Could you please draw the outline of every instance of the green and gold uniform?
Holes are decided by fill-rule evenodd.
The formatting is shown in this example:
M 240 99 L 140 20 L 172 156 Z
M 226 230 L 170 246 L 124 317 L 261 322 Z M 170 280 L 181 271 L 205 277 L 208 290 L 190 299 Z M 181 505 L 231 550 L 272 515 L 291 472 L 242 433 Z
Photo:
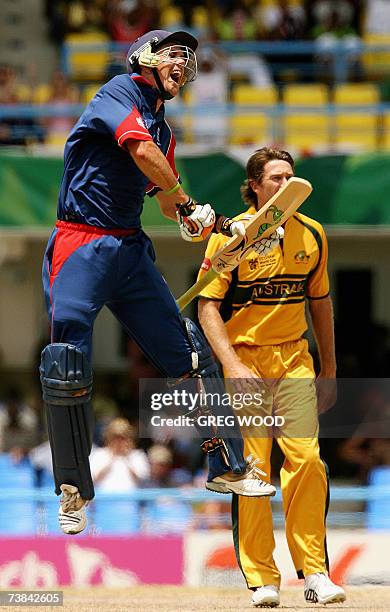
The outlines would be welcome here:
M 279 246 L 263 258 L 251 251 L 234 272 L 224 272 L 202 291 L 201 297 L 222 302 L 220 312 L 224 319 L 229 340 L 243 363 L 265 381 L 266 390 L 262 410 L 285 415 L 292 424 L 287 437 L 278 437 L 277 441 L 285 457 L 280 474 L 288 544 L 293 561 L 299 577 L 327 570 L 325 521 L 328 501 L 328 482 L 326 468 L 319 454 L 317 403 L 314 381 L 315 375 L 307 341 L 302 337 L 307 328 L 305 301 L 326 298 L 329 294 L 329 281 L 327 271 L 327 240 L 322 226 L 314 220 L 297 213 L 285 223 L 285 235 Z M 273 558 L 274 540 L 270 500 L 233 496 L 233 529 L 237 559 L 249 588 L 280 583 L 280 574 Z M 265 461 L 261 468 L 270 475 L 270 458 L 273 441 L 272 437 L 249 437 L 245 439 L 246 452 Z M 220 235 L 212 235 L 207 246 L 206 257 L 211 257 L 227 239 Z M 245 215 L 256 213 L 252 207 Z

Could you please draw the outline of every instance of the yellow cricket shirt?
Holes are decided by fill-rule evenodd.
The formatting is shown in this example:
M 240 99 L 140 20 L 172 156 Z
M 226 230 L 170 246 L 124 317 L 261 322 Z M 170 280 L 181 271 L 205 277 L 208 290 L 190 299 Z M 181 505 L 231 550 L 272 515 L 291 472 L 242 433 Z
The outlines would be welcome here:
M 307 329 L 307 323 L 305 315 L 305 299 L 320 299 L 329 295 L 329 282 L 327 270 L 328 250 L 326 236 L 320 223 L 300 213 L 296 213 L 284 224 L 285 234 L 279 246 L 263 258 L 253 251 L 248 253 L 245 260 L 233 272 L 225 272 L 221 274 L 201 292 L 200 296 L 208 299 L 222 301 L 220 312 L 226 323 L 226 328 L 231 344 L 272 345 L 299 339 Z M 209 240 L 205 255 L 208 259 L 227 241 L 226 237 L 220 234 L 213 234 Z M 236 219 L 256 212 L 253 207 Z M 198 278 L 205 272 L 200 270 Z

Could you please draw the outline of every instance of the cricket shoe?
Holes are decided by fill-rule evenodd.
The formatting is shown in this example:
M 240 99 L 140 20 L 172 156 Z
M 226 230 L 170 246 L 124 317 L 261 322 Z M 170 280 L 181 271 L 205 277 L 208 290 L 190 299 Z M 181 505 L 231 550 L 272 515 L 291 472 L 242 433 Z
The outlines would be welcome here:
M 264 472 L 257 467 L 258 459 L 253 460 L 251 455 L 247 459 L 247 470 L 242 474 L 235 474 L 232 472 L 228 472 L 220 476 L 215 477 L 213 480 L 206 482 L 206 489 L 216 492 L 225 494 L 232 493 L 239 495 L 251 497 L 259 497 L 274 496 L 276 492 L 275 487 L 261 479 L 260 475 L 267 476 Z
M 280 602 L 279 587 L 275 585 L 264 585 L 264 586 L 256 588 L 252 596 L 251 603 L 251 607 L 274 607 L 279 606 Z
M 346 597 L 344 589 L 332 582 L 326 573 L 315 573 L 305 577 L 304 590 L 305 600 L 309 602 L 323 604 L 321 605 L 332 603 L 340 603 L 345 601 Z
M 87 525 L 87 521 L 85 508 L 89 501 L 82 499 L 77 487 L 63 483 L 60 488 L 63 494 L 60 501 L 60 506 L 58 514 L 59 523 L 62 530 L 65 534 L 77 534 L 84 530 Z

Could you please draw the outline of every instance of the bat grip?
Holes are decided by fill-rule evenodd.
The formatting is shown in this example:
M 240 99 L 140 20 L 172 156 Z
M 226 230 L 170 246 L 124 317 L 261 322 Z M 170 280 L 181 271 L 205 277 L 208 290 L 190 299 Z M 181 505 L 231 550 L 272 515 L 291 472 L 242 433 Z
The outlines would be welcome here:
M 230 229 L 230 227 L 233 221 L 231 218 L 218 213 L 216 213 L 216 219 L 212 232 L 216 233 L 220 233 L 229 237 L 232 237 L 232 233 Z

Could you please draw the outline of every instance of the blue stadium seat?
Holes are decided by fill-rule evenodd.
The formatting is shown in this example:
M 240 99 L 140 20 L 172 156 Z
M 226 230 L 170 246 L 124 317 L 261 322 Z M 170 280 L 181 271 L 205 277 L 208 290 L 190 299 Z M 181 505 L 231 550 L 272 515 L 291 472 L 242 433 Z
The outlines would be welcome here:
M 138 532 L 140 528 L 140 508 L 137 502 L 121 500 L 115 500 L 115 496 L 111 499 L 107 499 L 99 498 L 99 492 L 97 491 L 96 499 L 90 505 L 87 511 L 90 526 L 98 535 L 115 534 L 124 534 Z
M 387 491 L 386 495 L 382 495 L 377 499 L 370 500 L 367 504 L 367 519 L 366 524 L 369 529 L 376 530 L 390 529 L 390 466 L 381 466 L 372 469 L 369 476 L 369 486 L 376 487 L 380 493 L 381 487 Z
M 33 486 L 33 472 L 29 460 L 25 459 L 16 465 L 8 454 L 0 454 L 0 488 L 28 488 Z
M 191 504 L 168 498 L 163 496 L 152 502 L 148 502 L 144 510 L 142 520 L 142 530 L 147 533 L 156 533 L 160 534 L 171 533 L 182 533 L 188 529 L 193 519 L 193 512 Z

